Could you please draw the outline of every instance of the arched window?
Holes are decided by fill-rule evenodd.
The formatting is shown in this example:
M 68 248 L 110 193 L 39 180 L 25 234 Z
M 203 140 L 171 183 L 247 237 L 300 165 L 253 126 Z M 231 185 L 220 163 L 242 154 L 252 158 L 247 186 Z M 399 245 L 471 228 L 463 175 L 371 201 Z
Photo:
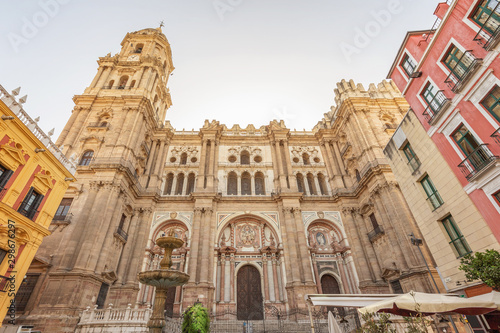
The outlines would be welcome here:
M 184 182 L 184 175 L 185 174 L 181 173 L 177 176 L 177 182 L 176 186 L 175 195 L 182 195 L 182 193 Z
M 248 151 L 244 150 L 243 152 L 242 150 L 240 157 L 240 161 L 242 165 L 249 165 L 250 163 L 250 156 Z
M 164 190 L 164 194 L 166 195 L 170 195 L 172 190 L 174 176 L 173 173 L 170 173 L 167 175 L 165 188 Z
M 191 194 L 194 190 L 195 180 L 195 175 L 194 173 L 190 173 L 188 177 L 188 180 L 186 194 L 187 195 Z
M 241 194 L 244 195 L 251 195 L 251 177 L 249 173 L 248 172 L 244 172 L 241 177 Z
M 120 79 L 118 89 L 124 89 L 129 78 L 128 76 L 122 76 Z
M 85 151 L 81 158 L 79 165 L 81 166 L 85 166 L 89 165 L 93 157 L 94 151 L 90 150 L 86 151 Z
M 107 127 L 108 123 L 105 121 L 103 121 L 99 123 L 99 127 Z
M 130 85 L 130 88 L 134 88 L 135 84 L 136 84 L 136 80 L 133 80 Z
M 296 177 L 297 183 L 298 191 L 304 193 L 305 191 L 305 189 L 303 175 L 299 173 Z
M 324 195 L 328 195 L 328 192 L 324 175 L 321 173 L 319 173 L 318 176 L 318 181 L 320 189 L 321 194 Z
M 358 170 L 356 168 L 355 172 L 356 178 L 358 182 L 361 180 L 361 176 Z
M 306 153 L 305 152 L 302 156 L 304 166 L 305 165 L 310 165 L 309 155 Z
M 181 158 L 180 163 L 182 165 L 186 165 L 187 161 L 187 152 L 186 154 L 185 152 L 181 154 Z
M 143 49 L 144 45 L 145 44 L 140 43 L 142 44 L 137 44 L 134 52 L 137 53 L 141 53 Z
M 109 83 L 108 87 L 109 89 L 113 88 L 114 84 L 115 81 L 113 80 L 112 79 Z
M 237 181 L 237 176 L 235 172 L 231 172 L 228 174 L 227 181 L 228 181 L 227 186 L 227 194 L 230 195 L 237 195 L 237 190 L 238 186 Z
M 255 194 L 258 195 L 265 195 L 265 181 L 264 174 L 260 172 L 257 172 L 255 175 Z
M 314 176 L 310 173 L 308 173 L 307 176 L 307 181 L 309 189 L 309 193 L 312 195 L 316 195 L 317 193 L 315 184 L 314 180 Z

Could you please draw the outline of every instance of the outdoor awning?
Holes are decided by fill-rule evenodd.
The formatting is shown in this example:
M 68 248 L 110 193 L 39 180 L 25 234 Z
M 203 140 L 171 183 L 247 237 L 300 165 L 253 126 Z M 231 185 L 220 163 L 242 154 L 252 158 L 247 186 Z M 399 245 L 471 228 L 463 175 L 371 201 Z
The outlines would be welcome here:
M 497 309 L 497 305 L 493 302 L 488 300 L 478 300 L 456 297 L 458 295 L 435 294 L 431 294 L 416 292 L 409 293 L 400 295 L 396 297 L 385 299 L 357 310 L 362 313 L 369 313 L 382 312 L 405 316 L 413 315 L 420 313 L 424 315 L 456 313 L 467 315 L 479 315 L 491 312 Z
M 398 296 L 399 295 L 393 294 L 309 294 L 305 296 L 306 301 L 307 301 L 314 306 L 327 306 L 350 307 L 364 307 L 372 304 L 376 302 Z

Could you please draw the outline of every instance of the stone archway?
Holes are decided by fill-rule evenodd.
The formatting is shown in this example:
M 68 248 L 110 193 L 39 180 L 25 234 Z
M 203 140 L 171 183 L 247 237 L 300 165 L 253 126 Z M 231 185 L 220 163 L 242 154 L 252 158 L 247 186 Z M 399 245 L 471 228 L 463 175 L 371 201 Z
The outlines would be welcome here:
M 237 278 L 237 320 L 263 320 L 263 309 L 262 298 L 261 279 L 259 271 L 254 267 L 250 265 L 245 265 L 238 271 Z

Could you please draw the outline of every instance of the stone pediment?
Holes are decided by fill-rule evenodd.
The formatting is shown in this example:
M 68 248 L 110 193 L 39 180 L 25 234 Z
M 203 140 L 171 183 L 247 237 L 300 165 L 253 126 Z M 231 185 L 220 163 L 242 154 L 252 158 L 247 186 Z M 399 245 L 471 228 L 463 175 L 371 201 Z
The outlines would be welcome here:
M 8 168 L 12 170 L 16 170 L 19 165 L 23 165 L 26 163 L 21 149 L 7 145 L 0 145 L 0 156 L 2 157 L 2 161 L 5 163 Z
M 112 283 L 116 281 L 117 280 L 117 276 L 115 272 L 113 271 L 105 271 L 101 273 L 101 276 L 105 279 L 111 282 Z
M 397 279 L 395 278 L 399 278 L 400 274 L 400 270 L 396 268 L 384 268 L 381 276 L 383 279 L 387 281 Z
M 33 182 L 33 186 L 40 192 L 45 195 L 49 189 L 53 188 L 52 179 L 50 176 L 41 173 L 37 173 Z

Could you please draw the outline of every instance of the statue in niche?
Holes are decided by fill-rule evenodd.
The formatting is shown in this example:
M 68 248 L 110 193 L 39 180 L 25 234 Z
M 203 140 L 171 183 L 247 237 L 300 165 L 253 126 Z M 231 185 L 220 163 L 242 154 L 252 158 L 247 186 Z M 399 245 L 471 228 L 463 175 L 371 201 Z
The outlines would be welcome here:
M 254 242 L 256 236 L 255 231 L 250 225 L 244 225 L 241 230 L 240 233 L 240 239 L 244 245 L 253 245 L 253 241 Z
M 226 246 L 226 240 L 225 233 L 223 233 L 223 236 L 222 234 L 220 245 L 222 246 Z
M 275 247 L 276 244 L 275 243 L 273 235 L 271 233 L 270 238 L 270 246 Z

